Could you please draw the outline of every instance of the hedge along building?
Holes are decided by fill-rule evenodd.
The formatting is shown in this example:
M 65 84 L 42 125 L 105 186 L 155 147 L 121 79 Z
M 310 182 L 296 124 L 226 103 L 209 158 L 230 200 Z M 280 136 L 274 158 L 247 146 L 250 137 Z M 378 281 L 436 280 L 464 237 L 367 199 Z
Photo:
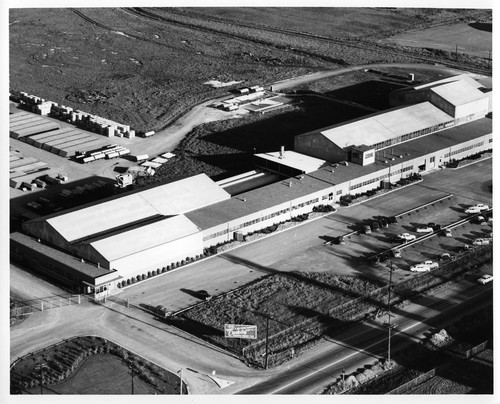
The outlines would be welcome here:
M 459 159 L 491 148 L 492 136 L 492 120 L 483 116 L 489 99 L 485 96 L 486 101 L 472 102 L 479 110 L 470 114 L 472 121 L 459 121 L 433 105 L 429 101 L 371 116 L 341 125 L 300 135 L 296 145 L 307 153 L 284 151 L 255 155 L 256 165 L 262 169 L 277 174 L 279 181 L 231 197 L 228 193 L 203 174 L 99 203 L 27 222 L 23 226 L 23 231 L 48 244 L 114 273 L 105 286 L 111 290 L 118 282 L 135 277 L 187 258 L 202 254 L 203 249 L 267 227 L 311 211 L 316 206 L 337 202 L 342 195 L 361 193 L 398 180 L 414 173 L 426 173 L 453 159 Z M 313 139 L 321 139 L 331 143 L 332 153 L 323 154 L 326 148 Z M 305 149 L 301 148 L 303 138 L 309 139 Z

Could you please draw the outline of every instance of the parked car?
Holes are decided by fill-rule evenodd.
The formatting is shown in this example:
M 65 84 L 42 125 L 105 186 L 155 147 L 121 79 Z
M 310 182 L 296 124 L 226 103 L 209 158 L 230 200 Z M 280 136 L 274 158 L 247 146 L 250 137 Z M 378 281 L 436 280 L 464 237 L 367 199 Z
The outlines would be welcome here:
M 478 238 L 474 240 L 472 244 L 475 245 L 479 245 L 477 246 L 484 245 L 489 245 L 491 240 L 487 238 Z
M 393 250 L 392 251 L 393 257 L 396 258 L 401 258 L 401 251 L 399 249 L 395 249 Z
M 410 267 L 410 271 L 415 272 L 426 272 L 430 271 L 430 267 L 426 265 L 422 264 L 417 264 Z
M 363 225 L 363 230 L 365 234 L 370 234 L 371 232 L 371 227 L 369 225 L 365 225 L 364 227 Z
M 493 280 L 493 276 L 488 274 L 483 274 L 477 281 L 482 284 L 484 284 L 483 285 L 492 281 Z
M 466 214 L 474 214 L 482 212 L 480 211 L 482 210 L 475 206 L 474 206 L 467 208 L 465 211 Z
M 476 204 L 475 207 L 479 209 L 481 211 L 485 210 L 489 210 L 491 208 L 488 205 L 484 204 Z
M 208 301 L 212 299 L 212 296 L 205 290 L 199 290 L 197 293 L 198 298 L 199 298 L 203 300 Z
M 440 261 L 445 261 L 443 260 L 451 259 L 451 254 L 447 253 L 442 253 L 439 258 Z
M 403 233 L 401 234 L 396 236 L 398 239 L 407 241 L 411 241 L 416 239 L 416 236 L 408 233 Z
M 445 229 L 445 233 L 444 233 L 446 237 L 452 237 L 452 233 L 450 229 Z
M 428 226 L 421 226 L 416 229 L 416 231 L 419 233 L 433 233 L 433 228 Z
M 486 220 L 485 220 L 484 216 L 480 215 L 476 217 L 474 221 L 476 222 L 474 223 L 480 224 L 484 223 L 487 224 Z
M 427 260 L 422 263 L 422 264 L 428 266 L 430 269 L 434 269 L 439 268 L 439 264 L 438 263 L 431 260 Z

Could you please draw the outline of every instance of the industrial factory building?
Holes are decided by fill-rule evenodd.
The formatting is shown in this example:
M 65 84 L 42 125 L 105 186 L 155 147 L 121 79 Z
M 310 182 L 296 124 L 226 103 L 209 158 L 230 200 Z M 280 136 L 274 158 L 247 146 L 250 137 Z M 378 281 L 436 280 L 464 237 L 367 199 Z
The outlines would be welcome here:
M 400 89 L 392 95 L 393 109 L 342 124 L 299 135 L 295 138 L 295 151 L 284 150 L 254 155 L 256 168 L 275 177 L 272 183 L 231 196 L 222 185 L 214 182 L 204 174 L 27 222 L 23 226 L 24 235 L 16 234 L 11 238 L 11 244 L 22 250 L 22 240 L 31 245 L 39 243 L 92 265 L 101 271 L 110 271 L 105 286 L 109 291 L 124 280 L 187 258 L 201 255 L 204 249 L 242 236 L 311 211 L 314 206 L 337 203 L 342 195 L 361 193 L 418 173 L 424 174 L 438 169 L 451 160 L 458 159 L 492 148 L 492 120 L 486 116 L 490 110 L 490 97 L 487 91 L 467 76 L 459 76 L 417 88 Z M 81 282 L 89 287 L 103 285 L 96 280 L 93 284 L 82 277 Z

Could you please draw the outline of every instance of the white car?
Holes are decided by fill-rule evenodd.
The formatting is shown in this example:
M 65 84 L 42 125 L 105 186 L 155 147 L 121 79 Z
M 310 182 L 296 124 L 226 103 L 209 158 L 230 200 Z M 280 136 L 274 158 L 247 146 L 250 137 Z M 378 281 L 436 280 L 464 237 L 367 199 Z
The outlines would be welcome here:
M 478 238 L 474 240 L 472 244 L 475 245 L 479 245 L 477 246 L 484 245 L 489 245 L 491 240 L 487 238 Z
M 485 210 L 489 210 L 490 209 L 488 205 L 484 204 L 476 204 L 474 207 L 478 208 L 481 211 Z
M 482 211 L 477 206 L 474 206 L 467 208 L 465 211 L 466 214 L 474 214 L 479 213 Z
M 485 274 L 476 280 L 480 283 L 483 284 L 483 285 L 492 281 L 493 280 L 493 276 L 491 275 Z
M 448 237 L 452 237 L 452 233 L 450 229 L 446 229 L 445 232 L 445 236 Z
M 433 228 L 429 226 L 421 226 L 416 229 L 416 231 L 419 233 L 433 233 Z
M 418 264 L 410 267 L 410 271 L 415 272 L 426 272 L 430 271 L 430 267 L 426 265 L 422 264 Z
M 403 233 L 397 236 L 400 239 L 407 241 L 415 240 L 416 238 L 416 236 L 408 233 Z
M 426 260 L 426 261 L 421 264 L 427 266 L 431 269 L 434 269 L 439 268 L 439 264 L 430 260 Z

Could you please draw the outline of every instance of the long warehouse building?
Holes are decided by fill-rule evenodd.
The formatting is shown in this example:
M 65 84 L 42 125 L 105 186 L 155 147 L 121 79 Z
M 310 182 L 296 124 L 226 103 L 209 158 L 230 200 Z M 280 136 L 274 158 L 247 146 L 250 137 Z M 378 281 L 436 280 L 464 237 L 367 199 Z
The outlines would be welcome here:
M 67 280 L 74 289 L 108 293 L 124 281 L 171 264 L 201 255 L 205 249 L 311 211 L 314 206 L 337 203 L 343 195 L 360 193 L 392 183 L 416 173 L 423 174 L 437 170 L 449 161 L 492 149 L 492 120 L 488 116 L 488 95 L 459 76 L 439 84 L 454 89 L 458 85 L 466 88 L 458 98 L 446 95 L 457 108 L 467 104 L 460 114 L 448 113 L 428 100 L 376 114 L 340 125 L 296 136 L 296 150 L 255 154 L 257 168 L 276 175 L 277 181 L 233 196 L 203 174 L 33 220 L 23 224 L 23 234 L 17 233 L 11 237 L 11 254 L 22 261 L 22 252 L 33 248 L 34 240 L 71 257 L 99 269 L 93 284 L 87 275 L 74 278 L 83 271 L 70 273 L 63 262 L 56 277 Z M 420 91 L 410 87 L 409 92 Z M 479 99 L 476 91 L 484 95 Z

